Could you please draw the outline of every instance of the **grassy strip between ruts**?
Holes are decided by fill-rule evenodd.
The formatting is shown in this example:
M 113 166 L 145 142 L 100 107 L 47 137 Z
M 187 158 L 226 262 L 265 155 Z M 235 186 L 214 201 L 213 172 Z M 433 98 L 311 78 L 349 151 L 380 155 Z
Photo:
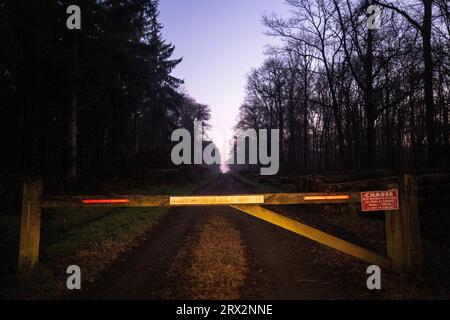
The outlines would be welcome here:
M 212 216 L 206 225 L 204 225 L 200 233 L 197 245 L 193 252 L 193 260 L 189 270 L 189 274 L 191 279 L 191 294 L 193 299 L 239 299 L 240 295 L 240 291 L 244 283 L 246 276 L 246 262 L 245 251 L 238 231 L 225 218 L 217 216 Z
M 168 278 L 172 284 L 167 287 L 163 295 L 166 299 L 226 300 L 239 299 L 246 279 L 247 271 L 247 261 L 245 249 L 238 230 L 226 218 L 213 213 L 205 223 L 197 225 L 194 233 L 190 235 L 184 245 L 179 251 L 168 272 Z
M 169 208 L 125 208 L 103 209 L 67 209 L 49 210 L 43 217 L 41 232 L 41 254 L 39 267 L 32 273 L 17 279 L 15 274 L 2 275 L 3 289 L 0 295 L 2 299 L 38 299 L 57 298 L 65 288 L 66 270 L 68 266 L 74 264 L 81 268 L 83 281 L 94 281 L 97 274 L 111 264 L 119 254 L 129 249 L 132 245 L 166 214 Z M 190 194 L 212 182 L 215 176 L 198 184 L 191 184 L 180 187 L 159 187 L 160 194 Z M 149 194 L 154 193 L 153 190 L 148 190 Z M 9 221 L 12 226 L 18 224 Z M 14 239 L 18 239 L 17 235 L 14 235 Z

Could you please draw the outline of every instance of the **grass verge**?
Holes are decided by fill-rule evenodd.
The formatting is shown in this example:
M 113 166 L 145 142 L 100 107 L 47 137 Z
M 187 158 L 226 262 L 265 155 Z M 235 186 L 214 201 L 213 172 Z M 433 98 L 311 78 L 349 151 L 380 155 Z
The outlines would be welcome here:
M 68 266 L 74 264 L 81 268 L 83 281 L 94 281 L 97 274 L 109 266 L 117 257 L 121 253 L 129 249 L 140 237 L 151 229 L 164 215 L 169 208 L 157 208 L 124 208 L 102 209 L 55 209 L 46 211 L 42 220 L 41 231 L 40 264 L 33 273 L 20 277 L 16 277 L 16 269 L 20 224 L 18 215 L 0 214 L 0 221 L 1 231 L 0 236 L 3 262 L 3 266 L 0 270 L 0 299 L 47 299 L 58 298 L 65 288 L 66 272 Z M 212 182 L 217 176 L 212 176 L 199 183 L 192 183 L 175 186 L 160 185 L 153 188 L 139 190 L 139 194 L 191 194 Z M 134 191 L 126 190 L 130 195 Z

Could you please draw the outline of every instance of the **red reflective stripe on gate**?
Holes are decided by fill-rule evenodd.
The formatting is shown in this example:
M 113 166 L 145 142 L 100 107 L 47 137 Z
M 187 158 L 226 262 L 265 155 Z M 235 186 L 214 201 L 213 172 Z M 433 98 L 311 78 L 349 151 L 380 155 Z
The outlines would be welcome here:
M 350 199 L 350 195 L 334 195 L 332 196 L 305 196 L 302 198 L 306 201 L 312 201 L 329 200 L 348 200 Z
M 95 200 L 82 200 L 82 203 L 85 204 L 107 204 L 124 203 L 128 203 L 131 201 L 128 199 L 97 199 Z

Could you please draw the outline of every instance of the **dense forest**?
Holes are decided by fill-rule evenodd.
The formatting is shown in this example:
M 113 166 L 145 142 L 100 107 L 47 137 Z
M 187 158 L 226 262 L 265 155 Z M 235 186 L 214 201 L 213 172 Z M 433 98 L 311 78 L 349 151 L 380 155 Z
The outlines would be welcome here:
M 107 175 L 120 170 L 134 168 L 134 164 L 143 164 L 149 168 L 157 169 L 170 166 L 171 132 L 178 127 L 189 128 L 195 119 L 206 121 L 210 119 L 210 111 L 208 106 L 197 103 L 180 89 L 183 81 L 171 76 L 171 71 L 182 61 L 172 57 L 174 45 L 166 43 L 162 35 L 162 26 L 158 21 L 158 0 L 100 1 L 96 0 L 62 1 L 47 0 L 37 1 L 13 0 L 0 0 L 0 138 L 2 145 L 1 170 L 7 173 L 58 175 L 74 178 L 81 174 Z M 82 10 L 82 30 L 69 30 L 66 26 L 67 14 L 66 9 L 73 4 L 79 5 Z
M 286 0 L 291 12 L 289 17 L 281 17 L 276 13 L 262 17 L 268 35 L 281 38 L 283 45 L 269 48 L 266 62 L 248 75 L 245 101 L 240 108 L 238 129 L 259 128 L 280 128 L 281 169 L 285 172 L 299 172 L 374 168 L 401 169 L 448 167 L 450 162 L 449 117 L 450 91 L 450 6 L 447 0 L 382 1 L 369 0 Z M 368 24 L 376 13 L 369 5 L 377 5 L 380 10 L 379 26 L 369 28 Z
M 450 6 L 447 0 L 383 1 L 379 0 L 287 0 L 292 16 L 280 17 L 276 13 L 262 17 L 268 35 L 282 39 L 282 46 L 269 48 L 266 62 L 248 75 L 245 101 L 240 108 L 237 129 L 280 129 L 280 157 L 282 172 L 297 172 L 381 168 L 423 168 L 448 167 L 450 162 L 449 114 L 450 92 Z M 210 118 L 210 109 L 182 92 L 182 80 L 171 76 L 172 70 L 182 61 L 173 57 L 174 46 L 165 41 L 162 34 L 163 27 L 158 20 L 158 0 L 101 1 L 95 0 L 65 1 L 44 1 L 0 0 L 0 138 L 2 142 L 1 171 L 8 173 L 58 175 L 74 178 L 81 174 L 109 174 L 143 165 L 154 170 L 170 166 L 171 133 L 177 128 L 192 128 L 195 119 L 207 122 Z M 78 4 L 83 10 L 81 31 L 66 28 L 67 6 Z M 375 12 L 367 9 L 376 4 L 381 10 L 379 27 L 369 28 L 367 23 Z

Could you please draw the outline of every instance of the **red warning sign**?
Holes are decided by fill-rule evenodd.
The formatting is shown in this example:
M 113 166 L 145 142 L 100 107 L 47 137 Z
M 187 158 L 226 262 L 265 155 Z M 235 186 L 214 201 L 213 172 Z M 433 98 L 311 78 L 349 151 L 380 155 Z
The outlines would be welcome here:
M 388 211 L 399 210 L 398 190 L 394 190 L 382 191 L 378 191 L 362 192 L 361 194 L 362 212 L 377 211 Z

